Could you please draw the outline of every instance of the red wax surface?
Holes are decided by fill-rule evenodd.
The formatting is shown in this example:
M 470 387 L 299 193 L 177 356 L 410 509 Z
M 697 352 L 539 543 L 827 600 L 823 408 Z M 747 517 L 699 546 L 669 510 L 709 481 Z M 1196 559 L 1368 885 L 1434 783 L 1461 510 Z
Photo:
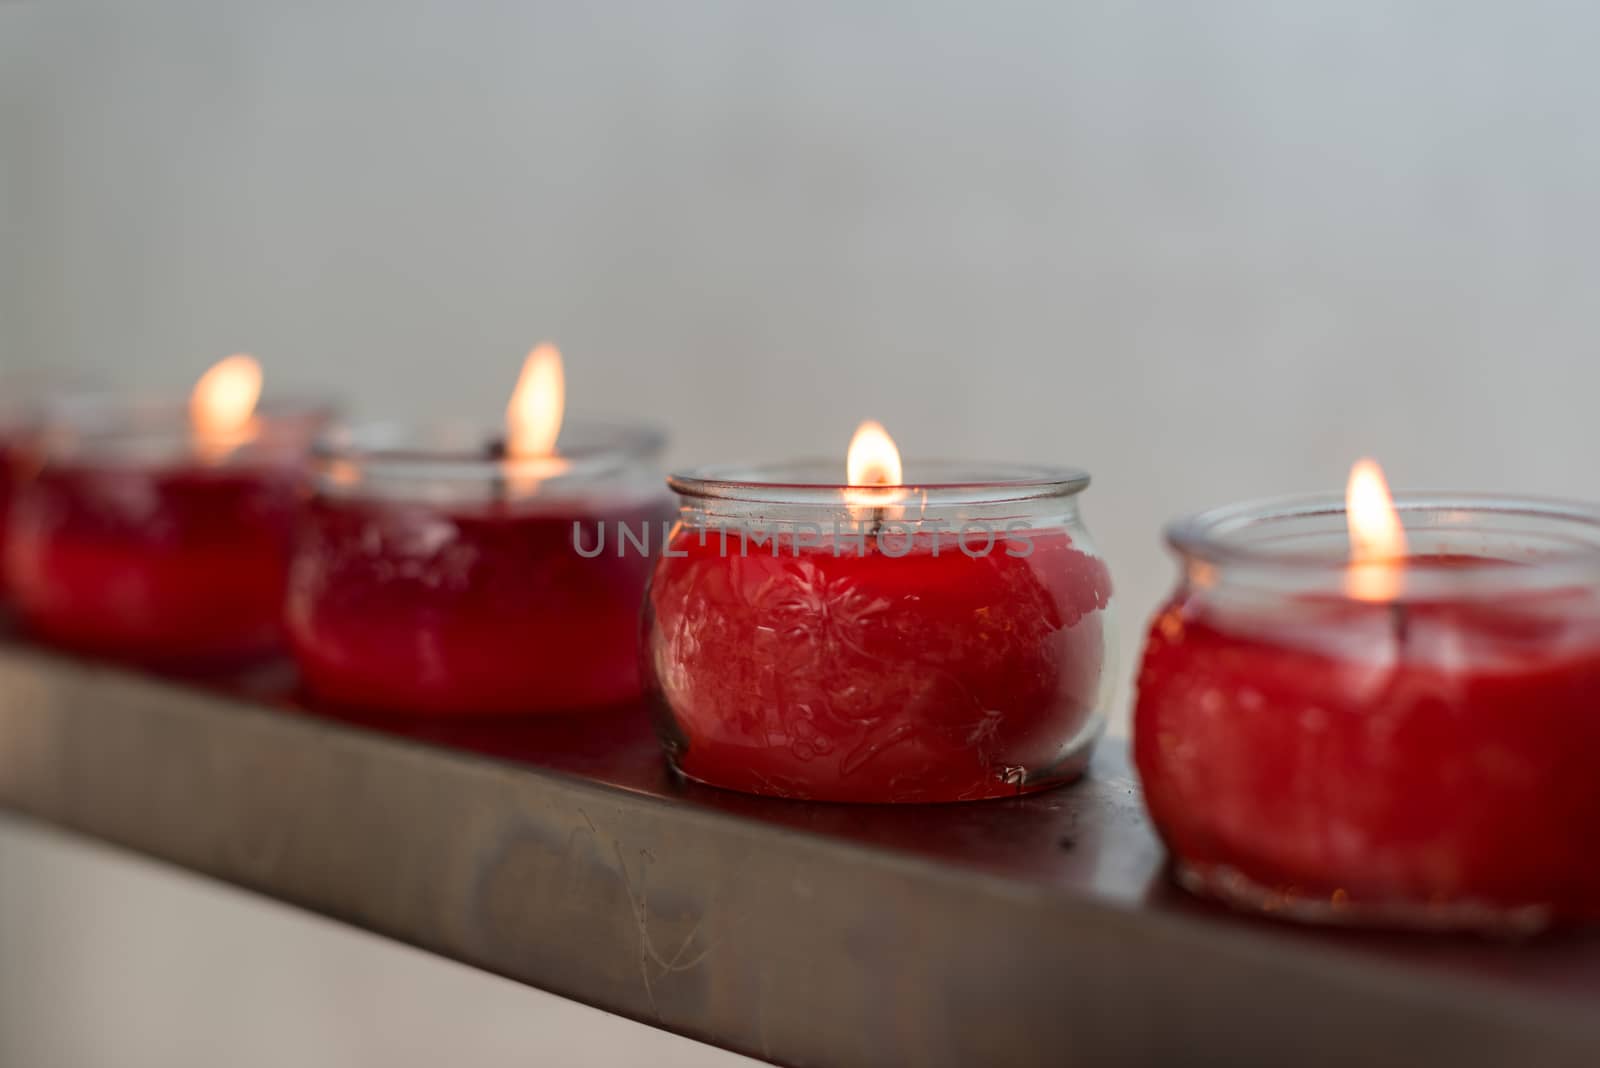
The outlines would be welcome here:
M 300 501 L 301 473 L 289 468 L 50 465 L 14 489 L 5 548 L 5 571 L 11 598 L 27 629 L 46 641 L 88 653 L 159 664 L 220 666 L 271 651 L 278 644 L 289 540 Z
M 1104 562 L 1079 550 L 1063 530 L 1032 530 L 1032 556 L 1008 556 L 1004 540 L 976 560 L 962 554 L 953 535 L 918 534 L 904 557 L 855 550 L 854 543 L 795 546 L 792 535 L 777 536 L 778 556 L 752 543 L 741 558 L 736 534 L 724 554 L 717 534 L 684 527 L 671 545 L 683 558 L 662 558 L 652 583 L 650 659 L 663 712 L 663 737 L 679 770 L 701 782 L 755 793 L 820 800 L 875 802 L 935 802 L 1011 795 L 1074 778 L 1093 741 L 1103 665 L 1105 612 L 1112 589 Z
M 1600 606 L 1590 591 L 1514 595 L 1494 601 L 1376 605 L 1351 602 L 1280 604 L 1271 619 L 1179 598 L 1154 619 L 1138 683 L 1134 752 L 1151 814 L 1191 887 L 1249 905 L 1320 920 L 1488 927 L 1600 918 L 1600 773 Z
M 666 520 L 674 513 L 669 503 L 540 502 L 445 506 L 420 502 L 332 499 L 311 504 L 295 553 L 287 618 L 292 648 L 310 694 L 334 705 L 412 715 L 504 715 L 557 712 L 613 704 L 640 696 L 639 619 L 652 558 L 627 541 L 618 553 L 619 523 L 639 538 L 649 531 L 651 553 L 658 551 Z M 574 522 L 583 524 L 579 546 L 592 553 L 604 526 L 603 552 L 589 559 L 574 549 Z

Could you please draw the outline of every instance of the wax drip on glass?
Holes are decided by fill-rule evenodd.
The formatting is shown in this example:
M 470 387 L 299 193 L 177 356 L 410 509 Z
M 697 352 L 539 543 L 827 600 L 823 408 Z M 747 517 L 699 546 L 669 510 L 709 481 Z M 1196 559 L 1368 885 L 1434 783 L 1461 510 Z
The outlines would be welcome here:
M 1405 532 L 1381 467 L 1373 460 L 1364 458 L 1353 465 L 1347 485 L 1346 510 L 1350 544 L 1350 563 L 1346 573 L 1346 591 L 1356 600 L 1389 605 L 1397 639 L 1403 641 L 1406 635 L 1407 612 L 1398 599 L 1403 586 L 1407 542 Z
M 896 444 L 881 424 L 870 419 L 861 423 L 854 433 L 847 452 L 847 488 L 842 492 L 847 507 L 854 521 L 868 524 L 873 535 L 879 534 L 885 521 L 899 519 L 903 514 L 901 503 L 907 495 L 902 484 L 902 463 Z
M 247 354 L 235 354 L 221 360 L 202 375 L 191 393 L 189 408 L 192 441 L 198 456 L 207 463 L 218 463 L 226 459 L 233 451 L 255 439 L 260 432 L 255 412 L 263 387 L 263 375 L 259 362 Z
M 555 451 L 563 419 L 565 399 L 564 371 L 559 350 L 550 343 L 541 343 L 533 348 L 526 359 L 506 410 L 506 436 L 490 445 L 491 457 L 501 460 L 501 477 L 497 482 L 498 496 L 522 496 L 534 494 L 545 480 L 558 476 L 568 469 L 569 463 Z

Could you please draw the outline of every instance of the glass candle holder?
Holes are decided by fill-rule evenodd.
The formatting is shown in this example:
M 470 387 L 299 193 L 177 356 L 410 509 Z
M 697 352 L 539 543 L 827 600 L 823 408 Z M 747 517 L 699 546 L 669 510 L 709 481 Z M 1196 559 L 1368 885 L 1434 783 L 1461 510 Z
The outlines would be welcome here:
M 1090 479 L 1080 471 L 1014 466 L 911 464 L 915 486 L 869 488 L 840 486 L 836 464 L 818 463 L 751 469 L 700 469 L 669 478 L 680 500 L 679 522 L 655 571 L 648 600 L 646 650 L 666 753 L 682 775 L 715 786 L 780 797 L 853 802 L 941 802 L 1011 796 L 1067 782 L 1081 774 L 1104 724 L 1111 644 L 1109 576 L 1080 519 L 1077 498 Z
M 649 569 L 673 514 L 655 463 L 665 440 L 651 429 L 566 421 L 554 457 L 505 459 L 498 429 L 453 425 L 422 430 L 374 424 L 337 432 L 317 448 L 317 488 L 295 549 L 287 616 L 292 648 L 310 695 L 328 704 L 411 716 L 516 715 L 588 709 L 636 700 L 641 694 L 638 621 Z
M 5 575 L 14 606 L 29 632 L 46 641 L 78 651 L 170 667 L 226 667 L 277 648 L 290 538 L 303 494 L 310 441 L 331 416 L 324 404 L 285 402 L 262 404 L 247 430 L 221 438 L 196 432 L 183 405 L 150 404 L 103 396 L 88 396 L 56 406 L 13 455 L 13 471 L 19 474 L 6 524 Z
M 37 436 L 50 403 L 25 387 L 17 390 L 8 379 L 3 383 L 4 393 L 0 397 L 0 562 L 4 559 L 9 512 L 16 486 L 32 465 L 33 449 L 29 446 Z M 4 569 L 0 566 L 0 599 L 5 596 Z
M 1178 589 L 1152 623 L 1138 681 L 1134 749 L 1147 803 L 1185 887 L 1243 908 L 1315 922 L 1518 930 L 1600 917 L 1600 780 L 1593 769 L 1600 735 L 1600 512 L 1586 507 L 1516 499 L 1417 495 L 1398 499 L 1410 555 L 1389 563 L 1391 595 L 1376 600 L 1352 580 L 1343 503 L 1330 499 L 1272 502 L 1221 509 L 1175 523 L 1168 535 L 1182 567 Z
M 71 373 L 49 368 L 23 368 L 0 375 L 0 603 L 5 599 L 4 567 L 5 543 L 10 505 L 17 483 L 35 467 L 36 441 L 50 424 L 81 407 L 89 395 L 83 382 Z

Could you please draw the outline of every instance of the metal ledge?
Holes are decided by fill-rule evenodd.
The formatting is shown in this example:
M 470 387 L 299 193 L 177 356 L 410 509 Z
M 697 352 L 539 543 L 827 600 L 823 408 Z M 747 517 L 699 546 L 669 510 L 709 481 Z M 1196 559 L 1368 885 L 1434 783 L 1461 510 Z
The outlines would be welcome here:
M 679 783 L 666 773 L 642 711 L 568 722 L 491 725 L 410 724 L 387 730 L 314 713 L 294 703 L 281 673 L 218 689 L 129 674 L 16 645 L 0 645 L 0 805 L 578 1000 L 742 1052 L 795 1065 L 993 1065 L 1049 1063 L 1406 1064 L 1600 1064 L 1600 942 L 1592 935 L 1519 944 L 1309 932 L 1231 916 L 1170 890 L 1121 748 L 1109 745 L 1083 784 L 1033 797 L 960 806 L 881 808 L 765 801 Z

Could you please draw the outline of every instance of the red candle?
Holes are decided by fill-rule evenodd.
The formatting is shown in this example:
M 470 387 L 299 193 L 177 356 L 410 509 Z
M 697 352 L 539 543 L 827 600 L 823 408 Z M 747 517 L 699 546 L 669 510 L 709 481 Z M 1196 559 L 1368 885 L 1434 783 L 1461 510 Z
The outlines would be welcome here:
M 29 631 L 46 641 L 90 653 L 171 663 L 232 660 L 269 652 L 277 643 L 290 536 L 299 502 L 301 473 L 291 468 L 125 470 L 119 466 L 62 463 L 45 468 L 19 495 L 7 557 L 10 588 Z
M 95 425 L 56 424 L 38 440 L 29 477 L 16 488 L 6 527 L 5 570 L 12 599 L 28 631 L 44 640 L 83 652 L 184 668 L 223 666 L 270 651 L 278 641 L 289 540 L 299 505 L 307 442 L 324 418 L 320 409 L 254 411 L 260 374 L 257 370 L 242 415 L 223 426 L 210 426 L 177 410 L 96 405 L 84 410 Z M 224 360 L 223 370 L 246 366 Z
M 659 546 L 669 513 L 661 501 L 485 502 L 444 507 L 426 501 L 324 497 L 310 507 L 296 551 L 288 613 L 289 633 L 304 682 L 313 695 L 335 705 L 422 715 L 486 715 L 552 712 L 622 703 L 639 697 L 639 612 L 652 558 L 637 545 Z
M 1080 473 L 1021 470 L 950 472 L 952 484 L 903 488 L 897 471 L 881 491 L 811 483 L 804 472 L 785 468 L 734 480 L 711 471 L 671 479 L 684 502 L 683 518 L 652 580 L 647 652 L 661 709 L 662 736 L 675 767 L 689 777 L 716 786 L 783 797 L 856 802 L 938 802 L 1009 796 L 1065 782 L 1080 774 L 1103 722 L 1109 576 L 1077 518 L 1074 496 L 1088 481 Z M 979 520 L 994 499 L 1007 502 L 992 520 Z
M 559 355 L 543 345 L 531 354 L 508 414 L 509 434 L 448 427 L 418 434 L 360 427 L 333 438 L 321 452 L 319 486 L 296 545 L 286 619 L 292 645 L 307 690 L 325 704 L 416 716 L 499 716 L 560 712 L 619 704 L 640 696 L 639 619 L 645 584 L 671 514 L 653 465 L 663 442 L 654 433 L 597 425 L 563 427 Z
M 79 391 L 49 377 L 41 381 L 32 376 L 22 376 L 18 379 L 7 378 L 0 386 L 0 561 L 4 561 L 8 517 L 16 486 L 34 466 L 34 449 L 29 446 L 36 441 L 41 429 L 51 418 L 81 399 Z M 0 565 L 0 599 L 5 595 L 4 570 Z
M 1402 503 L 1409 534 L 1429 548 L 1339 569 L 1288 551 L 1343 515 L 1331 508 L 1243 509 L 1180 524 L 1173 537 L 1189 564 L 1187 581 L 1153 622 L 1138 683 L 1134 748 L 1149 807 L 1187 887 L 1240 906 L 1315 921 L 1518 930 L 1600 918 L 1600 858 L 1592 847 L 1600 819 L 1600 787 L 1591 756 L 1600 749 L 1600 515 L 1528 503 L 1422 499 Z

